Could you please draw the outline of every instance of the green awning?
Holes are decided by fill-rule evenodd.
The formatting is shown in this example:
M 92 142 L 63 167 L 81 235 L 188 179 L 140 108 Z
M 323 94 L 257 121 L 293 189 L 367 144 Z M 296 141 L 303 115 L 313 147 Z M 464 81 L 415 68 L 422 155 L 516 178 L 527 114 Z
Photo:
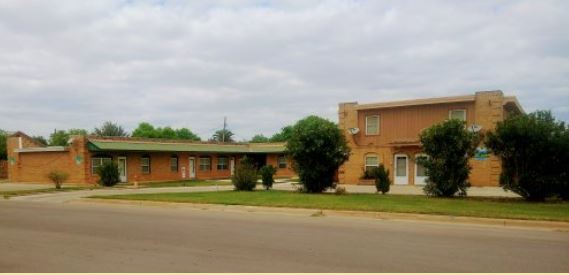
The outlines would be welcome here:
M 192 152 L 215 153 L 283 153 L 285 150 L 285 143 L 253 144 L 224 144 L 202 143 L 173 143 L 153 142 L 121 141 L 89 140 L 88 147 L 89 151 L 127 151 L 150 152 Z

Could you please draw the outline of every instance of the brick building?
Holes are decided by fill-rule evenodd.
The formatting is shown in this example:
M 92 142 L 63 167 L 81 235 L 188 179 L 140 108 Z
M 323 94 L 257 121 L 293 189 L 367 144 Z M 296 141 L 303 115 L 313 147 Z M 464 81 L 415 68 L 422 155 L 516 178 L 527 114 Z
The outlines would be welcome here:
M 344 103 L 339 104 L 339 126 L 345 134 L 352 151 L 350 158 L 339 170 L 338 177 L 341 184 L 364 184 L 369 182 L 360 179 L 366 169 L 377 166 L 382 162 L 390 171 L 390 175 L 394 184 L 409 185 L 421 185 L 425 183 L 424 168 L 415 161 L 423 156 L 419 139 L 419 133 L 424 129 L 450 118 L 456 118 L 466 121 L 467 127 L 474 131 L 493 130 L 498 122 L 513 114 L 524 112 L 522 108 L 515 97 L 506 96 L 500 91 L 483 91 L 472 95 L 438 98 L 434 98 L 372 104 Z M 472 167 L 470 181 L 473 186 L 498 186 L 501 169 L 500 160 L 496 157 L 488 153 L 482 144 L 477 150 L 477 155 L 469 162 Z
M 242 143 L 226 144 L 148 139 L 126 138 L 105 138 L 78 136 L 71 137 L 69 146 L 63 147 L 52 146 L 48 147 L 42 146 L 23 133 L 19 132 L 8 137 L 8 170 L 9 180 L 13 182 L 49 182 L 47 174 L 54 170 L 64 171 L 69 174 L 68 182 L 72 183 L 95 184 L 99 178 L 95 173 L 96 168 L 106 161 L 114 161 L 118 163 L 122 182 L 133 182 L 162 181 L 192 179 L 215 179 L 228 178 L 232 175 L 239 160 L 245 156 L 251 157 L 258 167 L 269 164 L 277 168 L 276 177 L 290 177 L 295 175 L 290 162 L 284 155 L 285 147 L 283 143 L 247 144 Z

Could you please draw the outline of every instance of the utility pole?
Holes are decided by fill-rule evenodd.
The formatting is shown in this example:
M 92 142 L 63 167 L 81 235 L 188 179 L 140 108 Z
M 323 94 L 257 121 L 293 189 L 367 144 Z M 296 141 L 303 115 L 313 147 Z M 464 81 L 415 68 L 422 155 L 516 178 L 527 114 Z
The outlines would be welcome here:
M 223 129 L 222 134 L 222 142 L 225 143 L 226 125 L 227 127 L 226 122 L 226 117 L 224 117 Z

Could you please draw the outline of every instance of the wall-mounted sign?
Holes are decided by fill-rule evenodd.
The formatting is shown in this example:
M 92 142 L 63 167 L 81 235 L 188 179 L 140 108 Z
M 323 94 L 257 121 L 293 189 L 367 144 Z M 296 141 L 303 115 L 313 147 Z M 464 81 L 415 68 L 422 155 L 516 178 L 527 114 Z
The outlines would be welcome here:
M 78 155 L 78 156 L 75 157 L 75 161 L 77 165 L 80 165 L 81 164 L 83 159 L 82 157 Z
M 477 147 L 474 155 L 474 159 L 479 160 L 487 160 L 489 157 L 489 152 L 487 148 L 483 147 Z

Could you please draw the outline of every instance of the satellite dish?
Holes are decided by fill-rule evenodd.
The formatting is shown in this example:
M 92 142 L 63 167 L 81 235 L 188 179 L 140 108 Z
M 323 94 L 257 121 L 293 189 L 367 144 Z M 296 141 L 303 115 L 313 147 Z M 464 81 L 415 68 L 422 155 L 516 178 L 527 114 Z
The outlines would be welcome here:
M 359 133 L 360 129 L 359 131 L 359 128 L 350 128 L 347 130 L 351 133 L 350 134 L 354 135 L 358 133 Z
M 474 133 L 475 133 L 479 132 L 482 128 L 482 126 L 475 124 L 471 125 L 468 129 L 470 131 Z

